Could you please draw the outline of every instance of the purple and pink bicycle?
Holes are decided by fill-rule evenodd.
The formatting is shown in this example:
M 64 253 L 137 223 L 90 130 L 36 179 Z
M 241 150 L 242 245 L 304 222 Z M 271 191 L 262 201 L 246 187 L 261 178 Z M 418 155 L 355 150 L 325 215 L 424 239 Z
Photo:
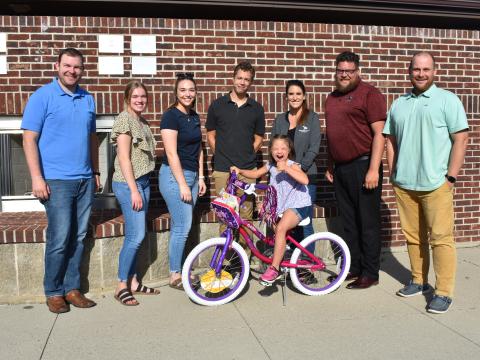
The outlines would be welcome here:
M 182 281 L 185 292 L 192 301 L 201 305 L 212 306 L 225 304 L 236 298 L 243 290 L 249 278 L 250 270 L 249 258 L 241 245 L 234 240 L 236 231 L 244 239 L 252 254 L 266 264 L 271 264 L 272 258 L 261 252 L 250 237 L 249 232 L 256 236 L 258 240 L 270 246 L 274 246 L 274 237 L 265 236 L 252 222 L 241 219 L 238 210 L 249 194 L 256 195 L 255 190 L 266 191 L 259 215 L 260 219 L 273 228 L 278 218 L 276 193 L 274 187 L 263 184 L 249 184 L 239 180 L 233 172 L 227 181 L 226 190 L 210 204 L 218 219 L 227 226 L 221 237 L 204 240 L 192 250 L 185 260 L 182 271 Z M 350 267 L 350 251 L 342 238 L 330 232 L 320 232 L 311 235 L 299 242 L 287 233 L 287 246 L 294 250 L 289 259 L 285 258 L 280 265 L 281 271 L 286 275 L 288 271 L 291 281 L 296 289 L 305 294 L 314 296 L 327 294 L 337 289 L 345 279 Z M 245 193 L 239 198 L 235 195 L 239 188 Z

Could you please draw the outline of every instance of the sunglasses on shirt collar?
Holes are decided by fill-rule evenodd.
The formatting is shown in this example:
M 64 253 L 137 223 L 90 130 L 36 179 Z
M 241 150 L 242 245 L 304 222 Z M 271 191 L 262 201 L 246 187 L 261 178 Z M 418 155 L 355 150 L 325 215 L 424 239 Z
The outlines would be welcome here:
M 184 72 L 180 73 L 177 73 L 176 75 L 177 79 L 183 80 L 184 79 L 192 80 L 194 77 L 194 73 L 188 72 Z

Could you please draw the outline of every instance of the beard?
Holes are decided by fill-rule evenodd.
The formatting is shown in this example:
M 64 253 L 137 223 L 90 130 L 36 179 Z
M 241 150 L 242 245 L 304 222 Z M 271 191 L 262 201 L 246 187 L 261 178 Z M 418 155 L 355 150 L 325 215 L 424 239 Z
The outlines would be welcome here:
M 360 79 L 358 76 L 355 80 L 351 80 L 347 85 L 343 85 L 339 80 L 338 77 L 335 77 L 335 82 L 336 90 L 341 93 L 344 94 L 349 92 L 356 88 L 360 81 Z
M 433 77 L 429 79 L 427 79 L 427 81 L 422 85 L 421 85 L 414 81 L 414 79 L 411 79 L 414 89 L 414 93 L 418 95 L 426 91 L 431 87 L 434 82 L 434 78 Z

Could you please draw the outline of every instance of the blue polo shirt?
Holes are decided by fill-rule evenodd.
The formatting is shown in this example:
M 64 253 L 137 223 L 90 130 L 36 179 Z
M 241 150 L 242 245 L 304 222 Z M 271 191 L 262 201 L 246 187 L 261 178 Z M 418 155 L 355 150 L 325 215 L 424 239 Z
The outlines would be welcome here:
M 202 135 L 200 125 L 200 120 L 199 116 L 195 111 L 191 110 L 190 114 L 185 114 L 175 107 L 173 107 L 165 112 L 162 117 L 160 128 L 165 129 L 174 130 L 178 132 L 177 137 L 177 152 L 182 168 L 190 171 L 199 172 L 199 154 L 201 150 Z M 162 163 L 168 165 L 168 158 L 165 151 Z
M 448 91 L 432 85 L 428 90 L 417 96 L 412 93 L 408 93 L 395 100 L 390 109 L 383 132 L 384 134 L 394 136 L 397 144 L 397 157 L 396 166 L 392 175 L 392 182 L 401 188 L 418 191 L 431 191 L 437 189 L 445 182 L 452 146 L 451 134 L 468 129 L 467 119 L 463 105 L 456 95 Z
M 74 94 L 68 94 L 59 85 L 57 77 L 50 83 L 45 85 L 33 93 L 29 99 L 24 111 L 21 129 L 39 132 L 38 146 L 41 166 L 45 179 L 76 180 L 74 179 L 92 178 L 92 172 L 90 152 L 90 135 L 96 132 L 96 125 L 95 106 L 93 96 L 78 86 Z

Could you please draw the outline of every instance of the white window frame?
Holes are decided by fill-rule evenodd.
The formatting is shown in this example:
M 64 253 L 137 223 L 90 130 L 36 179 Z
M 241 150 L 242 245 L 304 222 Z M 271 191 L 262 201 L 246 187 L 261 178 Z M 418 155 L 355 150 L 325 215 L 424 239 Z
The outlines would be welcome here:
M 44 206 L 32 195 L 2 196 L 0 194 L 0 212 L 20 212 L 45 211 Z M 0 116 L 0 134 L 22 134 L 21 124 L 22 118 L 21 116 Z M 96 119 L 96 129 L 97 133 L 107 133 L 111 132 L 115 116 L 113 115 L 98 115 Z M 115 199 L 108 195 L 98 194 L 95 199 L 94 207 L 99 208 L 109 208 L 116 207 Z

